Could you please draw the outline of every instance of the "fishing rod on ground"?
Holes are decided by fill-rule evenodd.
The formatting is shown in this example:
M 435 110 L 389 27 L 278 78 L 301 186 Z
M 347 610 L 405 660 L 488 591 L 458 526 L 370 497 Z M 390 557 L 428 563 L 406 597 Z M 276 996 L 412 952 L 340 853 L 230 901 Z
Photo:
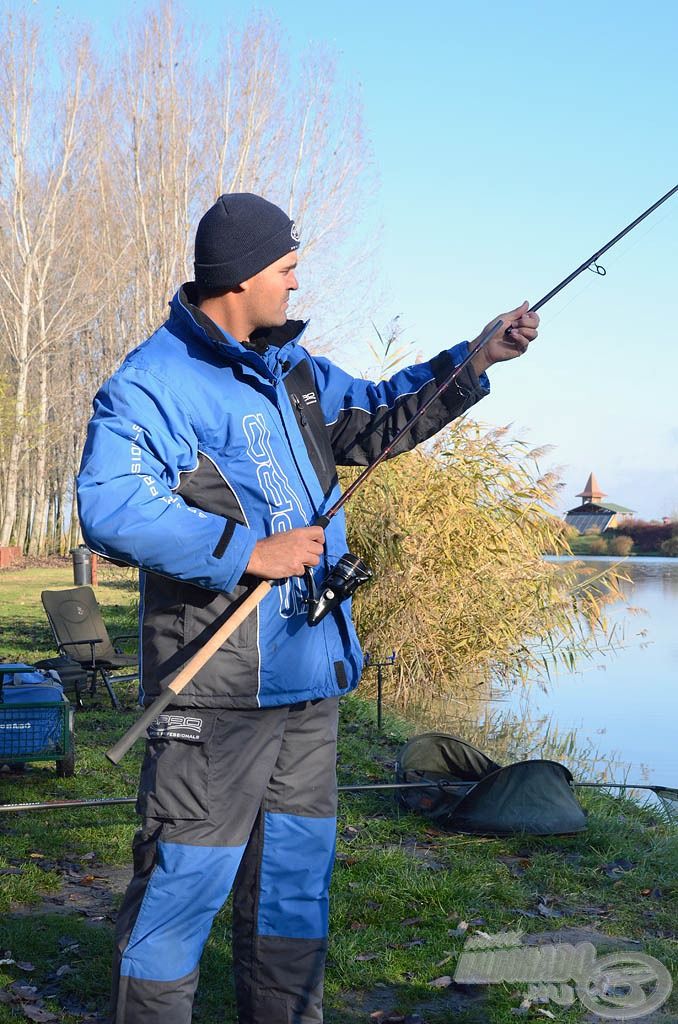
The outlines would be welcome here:
M 434 780 L 425 778 L 415 782 L 371 783 L 348 785 L 341 785 L 337 787 L 339 793 L 367 793 L 379 791 L 389 791 L 419 789 L 434 789 L 454 795 L 460 793 L 464 795 L 476 786 L 476 782 L 458 782 L 442 779 Z M 137 797 L 121 797 L 119 798 L 95 798 L 69 799 L 39 802 L 0 804 L 0 813 L 21 812 L 44 810 L 71 809 L 135 804 Z M 597 782 L 572 782 L 574 788 L 589 788 L 651 791 L 658 797 L 669 814 L 678 813 L 678 789 L 659 785 Z
M 232 613 L 229 609 L 217 628 L 209 627 L 211 635 L 184 667 L 118 742 L 106 752 L 108 760 L 117 765 L 134 743 L 143 736 L 147 729 L 259 604 L 272 588 L 275 581 L 262 580 Z M 353 595 L 357 588 L 371 578 L 371 571 L 359 557 L 347 551 L 330 570 L 321 587 L 317 587 L 311 570 L 307 569 L 305 576 L 309 592 L 307 622 L 312 628 L 344 600 Z M 411 430 L 413 426 L 459 377 L 477 354 L 482 351 L 505 322 L 500 319 L 487 327 L 468 354 L 438 386 L 431 396 L 419 408 L 374 461 L 353 482 L 327 511 L 316 517 L 313 523 L 325 529 L 336 515 Z M 529 310 L 535 313 L 589 267 L 602 276 L 606 271 L 596 262 L 606 252 L 678 191 L 677 184 L 535 303 Z

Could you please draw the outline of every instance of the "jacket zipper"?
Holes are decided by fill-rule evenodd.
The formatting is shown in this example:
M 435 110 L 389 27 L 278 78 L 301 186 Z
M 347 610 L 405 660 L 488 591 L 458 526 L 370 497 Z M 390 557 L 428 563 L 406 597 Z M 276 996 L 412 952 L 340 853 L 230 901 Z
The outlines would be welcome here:
M 304 408 L 302 403 L 296 394 L 290 394 L 291 400 L 296 410 L 299 424 L 306 437 L 310 439 L 311 444 L 317 456 L 319 464 L 327 471 L 330 467 L 327 466 L 325 457 L 318 444 L 314 431 L 310 428 L 310 424 L 304 413 Z
M 291 397 L 297 412 L 300 425 L 302 428 L 306 428 L 308 426 L 308 422 L 305 418 L 302 405 L 297 395 L 292 393 Z

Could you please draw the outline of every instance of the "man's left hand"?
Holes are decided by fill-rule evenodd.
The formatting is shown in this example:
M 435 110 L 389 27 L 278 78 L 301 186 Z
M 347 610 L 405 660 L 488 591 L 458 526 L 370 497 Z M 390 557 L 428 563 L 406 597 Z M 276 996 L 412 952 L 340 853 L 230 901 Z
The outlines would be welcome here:
M 479 375 L 495 363 L 510 360 L 525 353 L 531 341 L 536 338 L 538 333 L 539 317 L 537 313 L 529 312 L 529 304 L 526 300 L 521 306 L 509 312 L 501 314 L 493 319 L 470 345 L 471 351 L 476 346 L 483 333 L 494 323 L 501 319 L 502 324 L 472 361 L 475 372 Z

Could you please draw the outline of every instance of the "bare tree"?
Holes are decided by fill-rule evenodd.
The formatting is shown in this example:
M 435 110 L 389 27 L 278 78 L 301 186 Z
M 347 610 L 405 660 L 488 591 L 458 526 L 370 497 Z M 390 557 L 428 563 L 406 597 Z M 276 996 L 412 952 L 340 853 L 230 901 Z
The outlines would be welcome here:
M 357 215 L 365 148 L 359 105 L 337 88 L 331 63 L 321 55 L 304 62 L 302 74 L 291 68 L 276 23 L 258 16 L 237 32 L 224 30 L 216 39 L 219 61 L 204 60 L 195 38 L 180 25 L 171 3 L 151 8 L 128 30 L 124 45 L 107 59 L 90 51 L 86 42 L 67 42 L 57 90 L 36 19 L 27 14 L 6 18 L 0 31 L 0 367 L 4 372 L 0 421 L 0 545 L 15 541 L 34 553 L 66 547 L 77 538 L 72 489 L 92 395 L 128 351 L 161 322 L 168 297 L 191 273 L 191 246 L 199 215 L 224 191 L 258 191 L 282 205 L 299 222 L 312 285 L 304 290 L 319 299 L 332 292 L 327 283 L 336 273 L 337 246 L 350 237 Z

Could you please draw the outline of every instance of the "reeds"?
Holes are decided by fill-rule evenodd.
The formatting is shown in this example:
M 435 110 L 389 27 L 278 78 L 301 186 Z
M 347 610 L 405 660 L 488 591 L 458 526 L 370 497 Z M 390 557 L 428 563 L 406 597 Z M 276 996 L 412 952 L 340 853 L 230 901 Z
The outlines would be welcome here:
M 571 554 L 561 520 L 552 511 L 558 480 L 556 474 L 538 470 L 546 449 L 532 449 L 509 436 L 508 428 L 488 430 L 462 419 L 437 438 L 435 443 L 383 464 L 348 511 L 350 549 L 364 558 L 375 574 L 374 582 L 357 593 L 354 613 L 364 647 L 376 654 L 395 650 L 399 656 L 394 671 L 386 674 L 387 694 L 402 706 L 448 692 L 466 698 L 482 694 L 489 683 L 505 685 L 532 678 L 545 682 L 556 665 L 573 668 L 577 661 L 610 644 L 604 613 L 604 603 L 619 596 L 617 574 L 609 571 L 583 579 L 573 564 L 544 560 L 544 553 Z

